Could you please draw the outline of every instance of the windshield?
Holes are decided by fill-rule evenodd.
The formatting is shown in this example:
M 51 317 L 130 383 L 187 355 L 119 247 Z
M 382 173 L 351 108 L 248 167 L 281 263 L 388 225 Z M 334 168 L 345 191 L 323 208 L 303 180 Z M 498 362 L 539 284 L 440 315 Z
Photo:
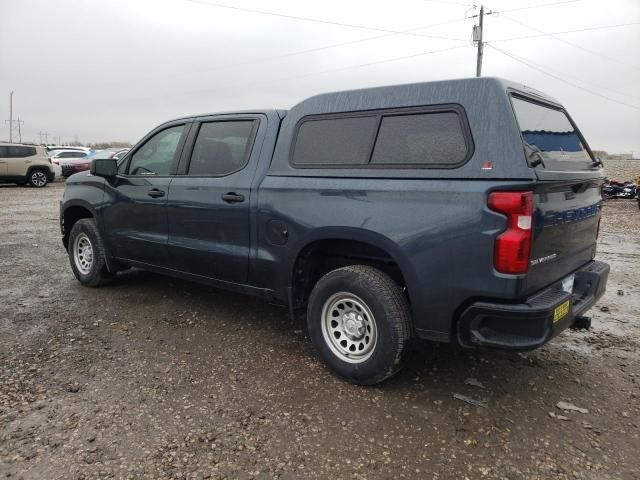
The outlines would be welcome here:
M 85 158 L 86 159 L 104 159 L 111 158 L 115 152 L 106 150 L 101 150 L 99 151 L 94 151 L 88 154 Z
M 532 167 L 541 165 L 546 168 L 569 169 L 578 167 L 583 168 L 592 168 L 594 161 L 583 142 L 582 138 L 565 113 L 561 110 L 513 96 L 512 103 L 518 122 L 523 140 L 527 159 Z

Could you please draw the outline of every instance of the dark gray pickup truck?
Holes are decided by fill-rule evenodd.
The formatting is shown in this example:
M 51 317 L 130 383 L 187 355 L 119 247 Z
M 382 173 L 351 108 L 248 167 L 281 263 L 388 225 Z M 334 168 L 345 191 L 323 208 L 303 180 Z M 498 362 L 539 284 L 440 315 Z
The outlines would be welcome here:
M 358 384 L 374 384 L 398 372 L 413 340 L 419 338 L 476 347 L 522 350 L 540 347 L 586 312 L 603 295 L 610 267 L 594 259 L 601 212 L 603 169 L 565 109 L 554 99 L 522 85 L 498 79 L 482 78 L 393 86 L 324 94 L 306 99 L 288 111 L 266 110 L 193 116 L 164 123 L 146 136 L 118 163 L 112 159 L 95 160 L 89 173 L 79 173 L 67 179 L 60 215 L 63 240 L 75 277 L 86 286 L 98 286 L 126 268 L 137 267 L 254 295 L 288 305 L 292 316 L 306 315 L 308 333 L 320 357 L 335 373 Z

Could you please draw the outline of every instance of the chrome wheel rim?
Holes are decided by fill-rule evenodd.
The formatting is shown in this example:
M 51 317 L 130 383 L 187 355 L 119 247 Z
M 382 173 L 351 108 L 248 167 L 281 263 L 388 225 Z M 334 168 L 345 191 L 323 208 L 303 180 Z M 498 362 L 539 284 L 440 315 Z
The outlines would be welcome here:
M 334 354 L 340 359 L 349 363 L 361 363 L 369 359 L 375 349 L 377 342 L 377 328 L 375 319 L 370 309 L 363 300 L 351 293 L 339 292 L 329 297 L 324 304 L 321 315 L 322 331 L 325 342 Z
M 81 232 L 75 239 L 73 247 L 74 261 L 77 269 L 84 275 L 88 275 L 91 270 L 93 262 L 93 250 L 91 242 L 87 235 Z
M 31 178 L 32 184 L 38 187 L 40 187 L 45 186 L 47 182 L 47 178 L 43 171 L 36 171 L 32 173 Z

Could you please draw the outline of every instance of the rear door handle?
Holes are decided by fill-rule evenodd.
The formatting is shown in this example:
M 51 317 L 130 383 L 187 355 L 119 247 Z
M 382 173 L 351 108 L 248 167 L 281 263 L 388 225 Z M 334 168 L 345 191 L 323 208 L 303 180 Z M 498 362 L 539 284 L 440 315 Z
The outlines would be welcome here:
M 222 200 L 228 203 L 236 203 L 243 202 L 245 199 L 244 195 L 233 193 L 235 192 L 230 192 L 221 196 Z
M 151 197 L 156 198 L 161 197 L 165 195 L 165 192 L 156 188 L 155 188 L 148 190 L 148 195 Z

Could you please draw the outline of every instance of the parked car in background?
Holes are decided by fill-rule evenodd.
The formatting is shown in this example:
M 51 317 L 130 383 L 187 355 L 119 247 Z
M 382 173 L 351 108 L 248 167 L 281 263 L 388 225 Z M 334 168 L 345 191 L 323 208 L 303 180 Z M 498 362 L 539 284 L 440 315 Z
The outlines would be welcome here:
M 29 184 L 35 187 L 44 187 L 55 178 L 55 174 L 53 166 L 45 148 L 41 146 L 6 143 L 0 143 L 0 183 L 15 183 L 19 185 Z
M 83 150 L 74 150 L 66 149 L 64 150 L 53 150 L 49 152 L 51 160 L 53 164 L 59 165 L 61 160 L 73 158 L 84 158 L 90 153 Z
M 635 199 L 637 195 L 637 187 L 635 182 L 631 181 L 624 181 L 608 180 L 603 185 L 602 192 L 605 199 L 619 198 L 622 199 Z
M 50 145 L 45 147 L 47 148 L 47 149 L 51 156 L 55 152 L 64 150 L 68 150 L 81 151 L 87 153 L 91 150 L 91 149 L 87 147 L 71 146 L 58 146 Z
M 300 102 L 289 111 L 267 110 L 194 116 L 170 121 L 150 132 L 119 164 L 111 159 L 94 159 L 90 175 L 77 175 L 67 180 L 61 204 L 61 227 L 72 270 L 81 284 L 94 287 L 111 280 L 116 272 L 133 266 L 287 303 L 292 317 L 306 316 L 308 333 L 320 357 L 339 375 L 361 385 L 380 382 L 400 369 L 414 338 L 508 350 L 529 350 L 543 345 L 579 319 L 604 293 L 610 266 L 595 259 L 604 173 L 577 127 L 558 101 L 523 85 L 492 78 L 481 78 L 375 88 L 319 95 Z
M 76 173 L 89 170 L 92 160 L 97 159 L 108 159 L 113 158 L 118 160 L 127 153 L 130 149 L 109 149 L 105 150 L 101 150 L 93 151 L 86 155 L 80 158 L 68 158 L 60 160 L 60 166 L 62 171 L 62 175 L 66 178 Z

